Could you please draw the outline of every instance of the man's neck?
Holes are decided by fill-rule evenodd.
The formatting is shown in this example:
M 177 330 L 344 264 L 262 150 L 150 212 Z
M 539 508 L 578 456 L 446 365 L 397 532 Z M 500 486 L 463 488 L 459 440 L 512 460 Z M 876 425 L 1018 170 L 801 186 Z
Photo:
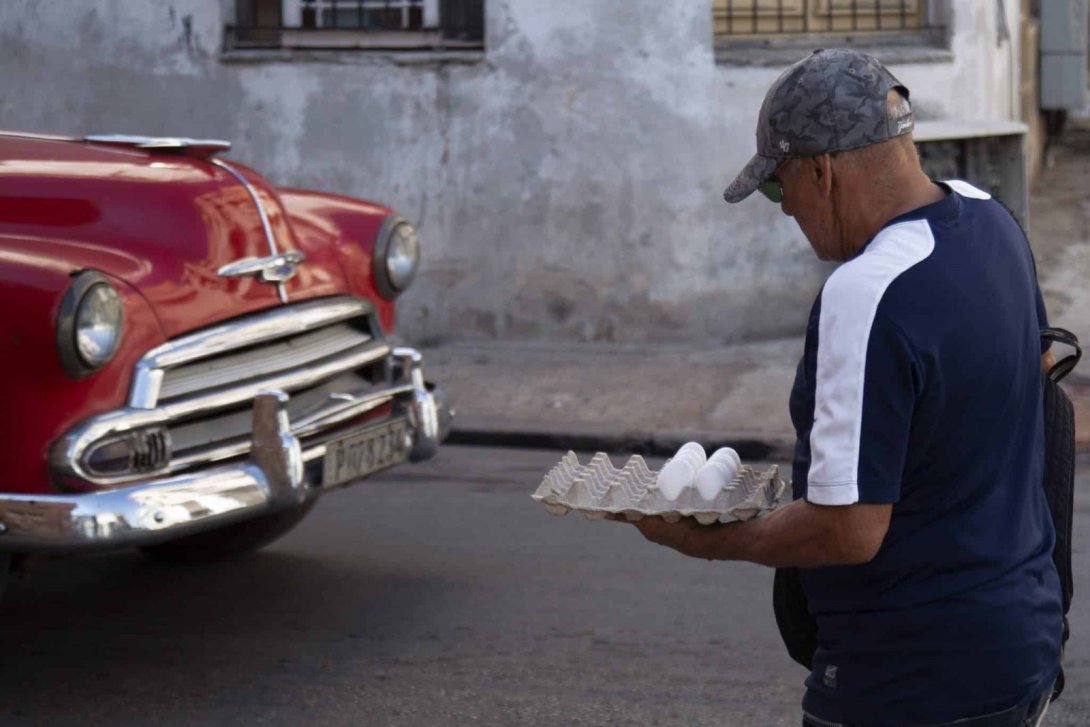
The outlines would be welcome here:
M 891 220 L 905 214 L 942 200 L 947 194 L 945 190 L 925 176 L 921 175 L 913 181 L 911 192 L 907 195 L 894 199 L 889 206 L 888 217 L 879 225 L 878 230 Z
M 854 208 L 855 215 L 845 224 L 843 238 L 846 244 L 845 260 L 852 258 L 890 221 L 904 214 L 939 201 L 947 194 L 944 190 L 921 173 L 917 176 L 894 182 L 890 188 L 908 191 L 889 196 L 886 200 L 874 200 L 873 197 L 867 202 Z M 860 194 L 858 199 L 867 199 L 868 195 Z

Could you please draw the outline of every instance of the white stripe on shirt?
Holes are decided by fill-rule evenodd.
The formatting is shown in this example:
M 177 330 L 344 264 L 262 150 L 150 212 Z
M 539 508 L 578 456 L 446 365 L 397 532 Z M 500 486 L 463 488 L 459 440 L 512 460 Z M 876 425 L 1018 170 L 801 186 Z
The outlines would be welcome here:
M 986 192 L 979 189 L 966 181 L 954 179 L 943 182 L 961 196 L 975 199 L 986 200 L 991 198 L 991 195 Z
M 930 255 L 936 243 L 927 220 L 914 220 L 896 224 L 880 231 L 861 255 L 838 268 L 829 278 L 822 291 L 818 333 L 814 420 L 810 438 L 812 460 L 808 475 L 807 500 L 820 505 L 848 505 L 859 501 L 858 476 L 867 347 L 877 308 L 887 288 L 898 276 Z

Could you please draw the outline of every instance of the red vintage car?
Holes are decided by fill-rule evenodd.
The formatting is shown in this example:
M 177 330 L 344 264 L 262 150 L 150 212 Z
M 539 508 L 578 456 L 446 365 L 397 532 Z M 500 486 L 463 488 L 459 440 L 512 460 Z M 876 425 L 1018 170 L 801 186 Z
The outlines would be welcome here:
M 0 575 L 14 555 L 137 546 L 156 558 L 189 561 L 214 559 L 261 547 L 299 522 L 320 495 L 390 466 L 431 456 L 448 429 L 450 410 L 441 391 L 425 381 L 420 353 L 392 341 L 396 297 L 410 285 L 418 266 L 419 244 L 412 224 L 385 206 L 343 196 L 275 187 L 254 171 L 217 155 L 230 147 L 221 141 L 119 136 L 73 138 L 0 132 L 0 389 L 6 409 L 0 447 Z

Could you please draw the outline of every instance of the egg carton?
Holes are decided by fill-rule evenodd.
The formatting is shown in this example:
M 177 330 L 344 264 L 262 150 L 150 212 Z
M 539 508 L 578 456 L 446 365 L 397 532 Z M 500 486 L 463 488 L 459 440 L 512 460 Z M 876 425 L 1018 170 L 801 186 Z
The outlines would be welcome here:
M 570 451 L 546 475 L 532 497 L 543 504 L 550 514 L 563 515 L 572 510 L 580 511 L 590 519 L 601 519 L 610 514 L 624 514 L 631 522 L 646 516 L 661 516 L 669 522 L 675 522 L 682 517 L 692 516 L 701 524 L 742 521 L 767 513 L 778 506 L 785 487 L 776 466 L 761 472 L 743 464 L 736 475 L 711 501 L 703 498 L 694 487 L 686 487 L 675 501 L 666 499 L 657 487 L 658 472 L 650 469 L 640 455 L 632 455 L 620 470 L 615 467 L 606 453 L 596 453 L 587 465 L 581 465 L 575 453 Z

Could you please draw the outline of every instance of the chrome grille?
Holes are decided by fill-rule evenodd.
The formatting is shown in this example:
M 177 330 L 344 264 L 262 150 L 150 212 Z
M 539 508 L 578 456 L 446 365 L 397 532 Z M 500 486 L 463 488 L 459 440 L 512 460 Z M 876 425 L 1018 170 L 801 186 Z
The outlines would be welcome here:
M 154 364 L 141 368 L 149 380 L 155 381 L 155 409 L 164 415 L 173 446 L 170 467 L 175 471 L 244 454 L 249 450 L 253 399 L 261 390 L 278 389 L 291 394 L 290 414 L 299 435 L 312 434 L 340 420 L 347 398 L 355 415 L 388 401 L 384 361 L 391 351 L 379 332 L 368 301 L 335 299 L 279 308 L 180 339 L 149 353 L 142 361 Z M 384 394 L 375 398 L 369 395 L 376 387 Z
M 136 365 L 128 407 L 84 421 L 59 447 L 56 461 L 60 472 L 104 487 L 132 481 L 137 465 L 154 465 L 156 474 L 175 473 L 250 452 L 254 396 L 265 390 L 288 392 L 292 434 L 318 444 L 341 427 L 413 389 L 410 381 L 396 381 L 388 361 L 393 349 L 384 338 L 371 302 L 342 296 L 284 306 L 224 323 L 174 340 L 148 352 Z M 84 457 L 101 445 L 140 429 L 146 436 L 149 427 L 164 429 L 163 438 L 138 447 L 128 475 L 92 471 Z
M 173 474 L 251 453 L 254 398 L 263 391 L 282 391 L 288 395 L 285 414 L 291 434 L 302 442 L 304 459 L 320 457 L 328 441 L 378 415 L 376 410 L 404 396 L 411 398 L 426 388 L 419 367 L 419 354 L 411 349 L 395 349 L 384 337 L 372 304 L 363 298 L 333 297 L 278 307 L 223 323 L 173 340 L 146 353 L 136 364 L 128 405 L 82 421 L 56 441 L 50 451 L 50 469 L 59 486 L 83 488 L 88 484 L 104 487 L 124 485 L 146 476 Z M 88 461 L 96 455 L 99 467 Z M 390 416 L 406 416 L 403 410 Z
M 147 354 L 136 372 L 146 377 L 155 396 L 155 409 L 164 415 L 172 443 L 170 472 L 177 472 L 211 462 L 237 457 L 250 451 L 254 396 L 261 390 L 277 389 L 289 392 L 292 433 L 302 438 L 318 436 L 353 416 L 359 416 L 390 400 L 402 387 L 391 386 L 385 362 L 391 348 L 381 336 L 370 302 L 350 299 L 332 299 L 283 307 L 174 341 Z
M 253 346 L 239 352 L 220 354 L 212 358 L 165 370 L 159 393 L 160 402 L 164 403 L 196 392 L 218 388 L 229 384 L 236 385 L 321 361 L 359 351 L 372 340 L 370 335 L 351 323 L 338 323 L 315 331 L 299 334 Z
M 305 446 L 335 434 L 340 426 L 388 401 L 392 395 L 407 390 L 403 385 L 390 388 L 374 385 L 380 364 L 371 372 L 350 372 L 317 386 L 294 393 L 287 405 L 292 433 L 303 441 Z M 200 462 L 217 461 L 245 453 L 250 445 L 253 415 L 252 407 L 248 405 L 220 411 L 197 419 L 180 422 L 170 427 L 174 464 L 180 467 Z

